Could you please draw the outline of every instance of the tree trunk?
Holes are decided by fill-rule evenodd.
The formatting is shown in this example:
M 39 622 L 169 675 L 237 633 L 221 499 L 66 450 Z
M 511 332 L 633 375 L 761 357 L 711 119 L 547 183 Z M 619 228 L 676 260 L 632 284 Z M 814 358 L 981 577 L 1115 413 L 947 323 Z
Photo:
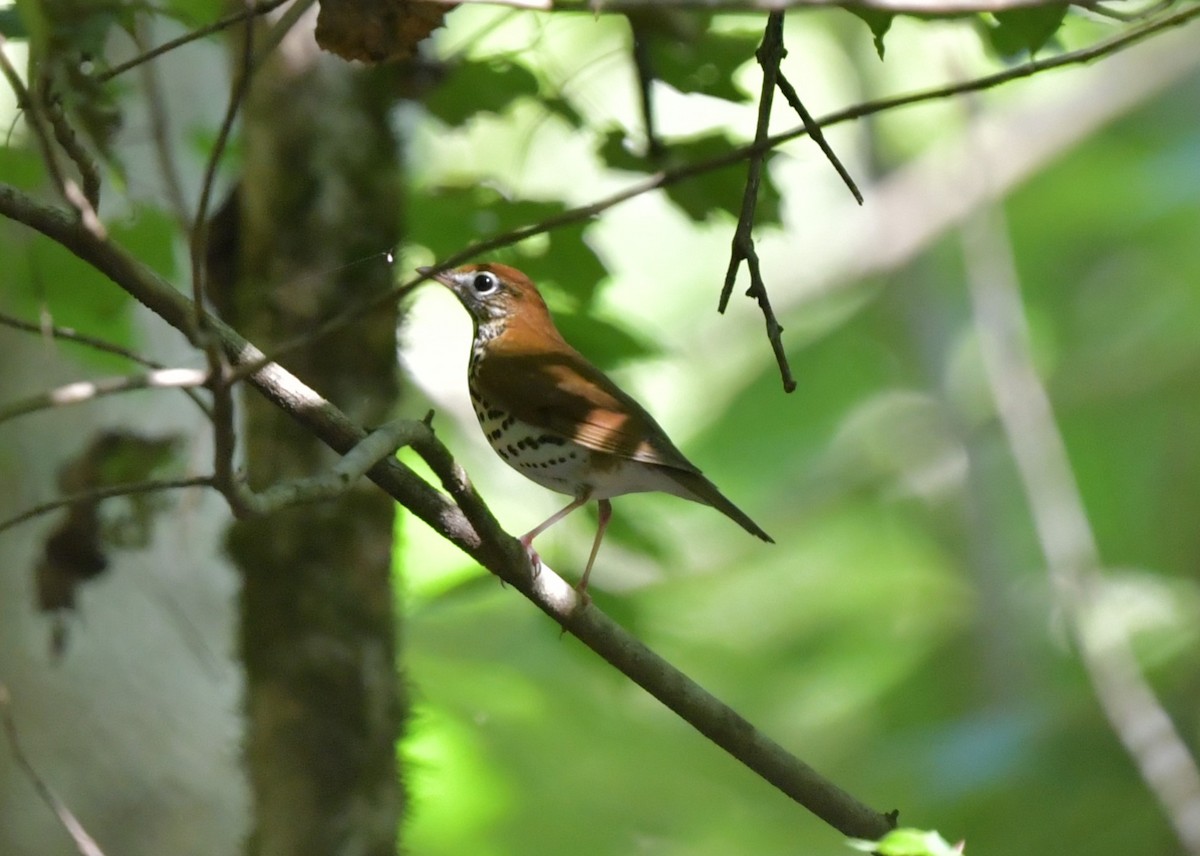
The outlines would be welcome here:
M 405 709 L 397 666 L 397 598 L 390 580 L 394 503 L 365 481 L 337 501 L 302 506 L 231 526 L 227 544 L 243 580 L 240 637 L 246 673 L 246 761 L 255 805 L 248 854 L 394 854 L 403 798 L 394 752 Z M 328 319 L 390 286 L 393 277 L 385 254 L 399 239 L 398 147 L 387 122 L 395 88 L 384 73 L 363 71 L 319 52 L 303 21 L 255 74 L 244 114 L 242 180 L 212 228 L 213 294 L 227 320 L 266 349 L 310 333 Z M 281 362 L 346 412 L 370 426 L 390 417 L 397 395 L 394 308 L 389 308 L 284 355 Z M 247 393 L 239 439 L 251 485 L 256 488 L 324 471 L 334 462 L 329 451 L 262 399 Z

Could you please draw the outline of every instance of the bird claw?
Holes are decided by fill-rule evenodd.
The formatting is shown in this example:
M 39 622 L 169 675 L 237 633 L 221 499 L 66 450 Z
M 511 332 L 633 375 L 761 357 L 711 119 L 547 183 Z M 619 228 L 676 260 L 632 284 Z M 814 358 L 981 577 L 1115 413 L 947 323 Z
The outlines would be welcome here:
M 531 542 L 525 542 L 522 538 L 521 542 L 524 547 L 531 566 L 532 576 L 535 580 L 540 573 L 542 566 L 542 562 L 540 556 L 534 548 Z

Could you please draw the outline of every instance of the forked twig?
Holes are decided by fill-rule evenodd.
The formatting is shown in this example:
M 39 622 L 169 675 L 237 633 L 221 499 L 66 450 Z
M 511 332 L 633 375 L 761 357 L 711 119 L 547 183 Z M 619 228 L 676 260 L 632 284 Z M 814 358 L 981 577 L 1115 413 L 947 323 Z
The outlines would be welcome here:
M 767 151 L 764 145 L 769 137 L 769 119 L 775 90 L 778 84 L 779 66 L 784 53 L 782 36 L 783 12 L 773 12 L 768 17 L 762 43 L 756 53 L 763 75 L 755 137 L 756 150 L 748 157 L 747 176 L 739 218 L 731 244 L 731 255 L 718 305 L 718 312 L 725 313 L 742 261 L 746 262 L 751 281 L 747 294 L 757 301 L 763 314 L 768 338 L 780 370 L 785 391 L 791 393 L 796 387 L 781 336 L 783 329 L 774 313 L 761 271 L 753 236 L 753 227 L 761 181 L 762 167 Z

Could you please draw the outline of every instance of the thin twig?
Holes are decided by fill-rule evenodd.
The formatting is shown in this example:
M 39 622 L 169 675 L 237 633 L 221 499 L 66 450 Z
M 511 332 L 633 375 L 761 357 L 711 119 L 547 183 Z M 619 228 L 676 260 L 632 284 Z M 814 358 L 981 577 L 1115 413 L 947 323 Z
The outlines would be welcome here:
M 260 38 L 251 68 L 256 69 L 273 50 L 279 46 L 284 38 L 317 1 L 315 0 L 295 0 Z
M 106 233 L 91 201 L 72 179 L 65 174 L 59 161 L 51 131 L 47 128 L 41 105 L 33 96 L 10 61 L 5 50 L 7 40 L 0 33 L 0 72 L 6 79 L 16 98 L 18 106 L 26 113 L 48 172 L 57 191 L 78 214 L 88 229 L 102 239 Z
M 753 237 L 753 228 L 766 150 L 757 150 L 748 158 L 747 175 L 739 218 L 731 244 L 731 255 L 717 309 L 724 314 L 742 262 L 746 262 L 751 283 L 746 295 L 756 299 L 763 314 L 768 339 L 779 367 L 785 392 L 793 392 L 796 386 L 781 336 L 783 329 L 774 313 L 762 275 Z M 782 34 L 783 12 L 775 12 L 768 17 L 762 43 L 755 55 L 763 69 L 763 75 L 755 137 L 756 146 L 761 146 L 769 137 L 769 122 L 774 93 L 778 85 L 780 64 L 785 53 Z
M 66 117 L 60 99 L 51 96 L 48 91 L 48 81 L 43 78 L 39 87 L 42 102 L 56 140 L 74 164 L 81 177 L 82 183 L 82 193 L 94 217 L 100 203 L 101 181 L 99 171 L 91 155 L 80 141 L 78 136 Z
M 190 216 L 181 178 L 170 141 L 170 116 L 157 68 L 152 64 L 142 64 L 140 78 L 145 96 L 154 150 L 168 205 L 180 229 L 186 232 L 190 225 Z M 135 45 L 145 53 L 146 34 L 148 30 L 145 17 L 140 15 L 132 33 Z
M 235 516 L 241 518 L 253 514 L 252 503 L 248 502 L 249 493 L 241 481 L 234 464 L 236 449 L 236 412 L 233 395 L 234 385 L 230 380 L 231 369 L 228 357 L 215 340 L 210 340 L 206 347 L 207 360 L 211 368 L 209 388 L 213 397 L 213 440 L 214 484 L 228 502 Z
M 12 517 L 0 522 L 0 533 L 27 521 L 68 506 L 141 493 L 193 487 L 213 487 L 213 479 L 209 476 L 172 479 L 158 479 L 99 487 L 75 493 L 34 506 Z
M 72 840 L 78 853 L 82 856 L 105 856 L 102 850 L 66 805 L 54 792 L 38 773 L 21 746 L 17 729 L 11 710 L 11 700 L 7 686 L 0 682 L 0 714 L 9 747 L 14 759 L 30 781 L 44 803 L 49 807 Z
M 1097 622 L 1105 585 L 1098 547 L 1047 392 L 1037 372 L 1011 248 L 996 210 L 984 210 L 964 227 L 963 240 L 969 294 L 985 372 L 1019 474 L 1047 566 L 1051 587 L 1104 715 L 1136 765 L 1149 788 L 1157 798 L 1183 847 L 1192 855 L 1200 854 L 1200 773 L 1188 747 L 1141 672 L 1127 634 L 1112 622 Z
M 78 332 L 71 328 L 61 327 L 50 324 L 37 324 L 0 312 L 0 324 L 16 329 L 74 342 L 101 352 L 112 354 L 126 359 L 154 370 L 164 370 L 168 366 L 147 358 L 131 350 L 99 338 Z M 206 402 L 191 388 L 183 387 L 182 391 L 197 405 L 206 416 L 211 418 L 211 410 Z
M 205 308 L 208 218 L 208 210 L 219 163 L 238 113 L 248 91 L 253 71 L 254 53 L 254 26 L 248 18 L 244 25 L 240 66 L 216 140 L 207 161 L 189 242 L 192 282 L 192 320 L 198 345 L 205 355 L 208 367 L 209 387 L 213 397 L 212 418 L 213 432 L 214 484 L 226 499 L 235 515 L 240 517 L 250 512 L 244 502 L 246 492 L 237 475 L 234 464 L 236 449 L 236 413 L 228 359 L 216 340 L 210 334 L 208 313 Z
M 365 435 L 328 471 L 318 475 L 277 484 L 257 493 L 252 492 L 242 484 L 238 489 L 238 505 L 243 514 L 262 515 L 293 505 L 337 498 L 378 463 L 403 448 L 412 445 L 427 445 L 432 436 L 428 423 L 407 419 L 400 419 L 382 426 Z
M 89 401 L 99 397 L 127 391 L 152 388 L 195 388 L 205 385 L 208 376 L 206 371 L 186 368 L 157 369 L 145 374 L 113 377 L 88 381 L 77 381 L 0 407 L 0 423 L 41 410 Z
M 630 27 L 632 46 L 631 54 L 638 85 L 639 105 L 647 141 L 646 156 L 652 160 L 660 157 L 664 151 L 664 146 L 657 132 L 653 96 L 653 85 L 655 75 L 650 46 L 650 40 L 653 36 L 649 28 L 635 15 L 628 15 L 627 20 Z
M 1155 0 L 1142 8 L 1133 11 L 1117 10 L 1105 4 L 1098 2 L 1087 8 L 1093 15 L 1126 23 L 1132 23 L 1142 21 L 1169 8 L 1176 0 Z
M 865 200 L 855 182 L 824 136 L 820 126 L 814 119 L 802 102 L 793 86 L 780 71 L 777 76 L 777 84 L 788 103 L 798 114 L 809 136 L 822 150 L 858 203 L 861 206 Z
M 226 15 L 214 22 L 170 40 L 125 62 L 119 64 L 94 77 L 98 82 L 104 83 L 129 70 L 186 44 L 211 35 L 238 23 L 271 12 L 290 0 L 265 0 L 250 6 L 247 10 Z
M 248 21 L 245 25 L 239 73 L 232 89 L 229 101 L 215 141 L 206 163 L 197 209 L 193 220 L 189 245 L 191 260 L 192 290 L 195 330 L 201 334 L 203 330 L 206 266 L 205 252 L 207 244 L 208 212 L 218 167 L 228 141 L 235 120 L 248 90 L 253 68 L 253 27 Z M 210 368 L 216 376 L 218 367 L 210 364 Z

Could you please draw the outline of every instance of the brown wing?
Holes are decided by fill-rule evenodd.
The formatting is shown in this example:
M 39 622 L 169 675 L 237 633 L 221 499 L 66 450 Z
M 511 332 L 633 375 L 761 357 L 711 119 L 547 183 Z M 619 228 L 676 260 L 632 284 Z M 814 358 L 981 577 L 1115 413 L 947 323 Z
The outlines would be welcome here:
M 638 461 L 666 466 L 693 473 L 699 472 L 671 442 L 661 427 L 642 407 L 574 349 L 561 347 L 534 353 L 506 353 L 503 348 L 494 348 L 479 366 L 475 380 L 486 399 L 522 421 L 572 439 L 586 448 Z

